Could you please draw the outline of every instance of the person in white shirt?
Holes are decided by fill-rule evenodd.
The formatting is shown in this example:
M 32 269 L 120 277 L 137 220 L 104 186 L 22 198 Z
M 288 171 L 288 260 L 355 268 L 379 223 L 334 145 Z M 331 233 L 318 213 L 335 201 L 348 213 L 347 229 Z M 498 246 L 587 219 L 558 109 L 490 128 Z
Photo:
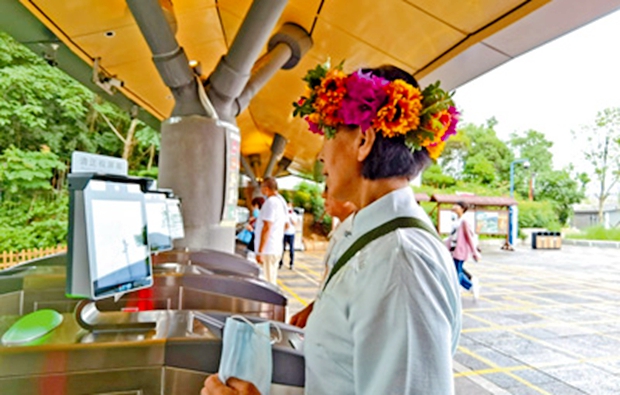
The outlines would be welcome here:
M 261 193 L 267 198 L 260 210 L 255 229 L 255 249 L 257 262 L 262 265 L 264 270 L 266 279 L 270 282 L 275 285 L 277 280 L 278 263 L 282 257 L 283 249 L 282 241 L 284 236 L 284 230 L 287 217 L 286 201 L 277 191 L 277 183 L 274 178 L 270 177 L 264 180 L 261 184 Z
M 342 64 L 333 69 L 321 64 L 306 75 L 310 93 L 295 103 L 295 114 L 305 118 L 311 131 L 326 135 L 319 158 L 323 163 L 323 171 L 330 194 L 336 199 L 354 203 L 359 209 L 352 218 L 352 229 L 333 247 L 331 255 L 336 261 L 314 305 L 305 329 L 304 353 L 306 366 L 305 391 L 306 395 L 404 395 L 454 395 L 452 357 L 457 347 L 461 326 L 461 304 L 458 281 L 451 257 L 423 209 L 417 204 L 409 182 L 440 154 L 446 139 L 455 132 L 457 112 L 449 94 L 434 84 L 421 91 L 411 74 L 393 66 L 359 70 L 347 75 L 341 70 Z M 225 386 L 217 377 L 208 377 L 201 395 L 256 394 L 254 386 L 234 379 Z
M 286 251 L 287 243 L 289 247 L 289 268 L 292 270 L 294 266 L 295 234 L 296 232 L 296 227 L 299 221 L 298 217 L 294 210 L 292 203 L 288 201 L 287 206 L 287 220 L 285 226 L 283 242 L 283 250 Z M 279 268 L 283 267 L 284 256 L 284 252 L 279 263 Z

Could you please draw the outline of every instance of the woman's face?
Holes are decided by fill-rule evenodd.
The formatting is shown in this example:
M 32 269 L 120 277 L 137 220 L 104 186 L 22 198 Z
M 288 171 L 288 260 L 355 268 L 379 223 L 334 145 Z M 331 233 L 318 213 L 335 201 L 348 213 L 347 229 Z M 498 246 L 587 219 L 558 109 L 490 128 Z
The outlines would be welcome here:
M 323 147 L 319 155 L 319 159 L 323 162 L 323 173 L 326 178 L 326 184 L 329 191 L 329 195 L 334 199 L 345 201 L 357 201 L 356 196 L 361 178 L 361 164 L 358 160 L 359 128 L 355 129 L 346 128 L 341 126 L 333 139 L 325 139 Z
M 453 204 L 452 210 L 459 218 L 462 216 L 463 212 L 464 212 L 462 207 L 460 205 L 456 204 L 454 206 Z

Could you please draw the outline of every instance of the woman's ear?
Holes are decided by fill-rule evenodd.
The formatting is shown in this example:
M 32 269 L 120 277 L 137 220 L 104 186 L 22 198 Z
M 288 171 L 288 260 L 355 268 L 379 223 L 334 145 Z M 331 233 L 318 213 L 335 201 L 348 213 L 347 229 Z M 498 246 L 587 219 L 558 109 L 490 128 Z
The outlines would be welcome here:
M 369 155 L 371 151 L 376 138 L 376 131 L 372 127 L 363 132 L 362 133 L 361 129 L 358 129 L 360 134 L 357 159 L 359 162 L 363 162 Z

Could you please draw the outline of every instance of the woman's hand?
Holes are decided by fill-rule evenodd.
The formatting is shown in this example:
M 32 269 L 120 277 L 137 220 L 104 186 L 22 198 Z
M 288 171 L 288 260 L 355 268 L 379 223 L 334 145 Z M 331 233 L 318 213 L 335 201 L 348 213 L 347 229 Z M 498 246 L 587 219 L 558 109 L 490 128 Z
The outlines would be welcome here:
M 306 325 L 308 318 L 313 310 L 313 306 L 314 302 L 313 302 L 307 306 L 302 310 L 291 317 L 290 322 L 290 324 L 296 326 L 300 328 L 304 328 Z
M 201 391 L 200 395 L 261 395 L 257 388 L 252 383 L 232 377 L 227 380 L 226 386 L 221 382 L 217 374 L 213 374 L 205 380 L 203 389 Z

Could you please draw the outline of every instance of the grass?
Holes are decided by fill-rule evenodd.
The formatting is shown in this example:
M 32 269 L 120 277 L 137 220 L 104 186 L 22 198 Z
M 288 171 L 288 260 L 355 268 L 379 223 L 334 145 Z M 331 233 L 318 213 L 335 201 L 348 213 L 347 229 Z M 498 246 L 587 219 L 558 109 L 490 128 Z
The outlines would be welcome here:
M 620 228 L 606 229 L 601 226 L 596 226 L 594 227 L 587 228 L 580 233 L 576 234 L 570 234 L 566 235 L 567 238 L 574 239 L 599 240 L 614 241 L 620 241 Z

